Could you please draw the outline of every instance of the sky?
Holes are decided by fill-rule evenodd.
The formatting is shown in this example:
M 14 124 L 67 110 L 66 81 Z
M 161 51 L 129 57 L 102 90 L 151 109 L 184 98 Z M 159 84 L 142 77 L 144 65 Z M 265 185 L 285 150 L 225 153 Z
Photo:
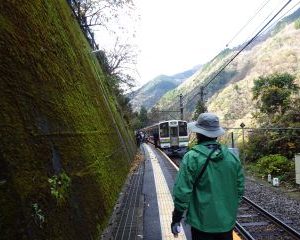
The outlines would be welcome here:
M 198 65 L 207 63 L 228 45 L 231 48 L 248 41 L 290 0 L 178 0 L 132 0 L 135 2 L 136 10 L 133 14 L 128 15 L 123 8 L 118 23 L 112 24 L 109 28 L 115 29 L 118 38 L 129 44 L 136 46 L 138 52 L 134 75 L 136 79 L 136 87 L 139 87 L 161 74 L 171 75 L 188 70 Z M 114 41 L 112 35 L 104 29 L 95 32 L 97 43 L 100 43 L 101 48 L 108 49 L 114 46 Z M 299 0 L 292 0 L 288 6 L 270 24 L 270 26 L 285 14 L 290 14 L 299 7 Z M 124 27 L 124 30 L 120 31 L 120 25 Z
M 225 48 L 227 43 L 230 42 L 229 47 L 233 47 L 250 39 L 254 36 L 263 25 L 264 20 L 269 16 L 273 16 L 288 0 L 208 0 L 138 0 L 136 3 L 140 18 L 137 27 L 136 37 L 135 41 L 140 51 L 137 60 L 137 68 L 139 75 L 137 82 L 138 86 L 145 84 L 148 81 L 161 74 L 172 75 L 190 69 L 199 64 L 203 64 L 207 62 Z M 265 6 L 259 13 L 244 29 L 233 41 L 229 42 L 238 32 L 258 11 L 264 4 Z M 287 12 L 293 5 L 293 0 L 283 12 Z

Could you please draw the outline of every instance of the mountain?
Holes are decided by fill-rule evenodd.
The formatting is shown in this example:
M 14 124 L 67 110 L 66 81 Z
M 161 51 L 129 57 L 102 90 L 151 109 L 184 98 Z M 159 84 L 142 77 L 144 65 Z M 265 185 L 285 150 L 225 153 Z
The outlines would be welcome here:
M 198 71 L 183 83 L 173 90 L 166 93 L 156 104 L 160 109 L 165 110 L 177 108 L 178 102 L 176 98 L 179 94 L 183 94 L 184 98 L 184 112 L 186 120 L 190 120 L 196 105 L 199 99 L 200 87 L 204 85 L 208 84 L 204 91 L 207 102 L 208 110 L 217 113 L 220 117 L 224 125 L 230 127 L 238 127 L 242 121 L 249 127 L 251 124 L 251 116 L 255 109 L 255 104 L 252 100 L 252 95 L 251 90 L 255 79 L 262 75 L 268 75 L 277 72 L 287 72 L 296 76 L 296 81 L 300 86 L 300 26 L 300 8 L 296 12 L 280 21 L 276 26 L 245 50 L 232 62 L 209 84 L 208 83 L 217 72 L 233 55 L 237 53 L 239 48 L 227 49 L 223 50 L 218 56 L 207 63 Z
M 132 105 L 134 110 L 139 110 L 141 106 L 144 106 L 147 110 L 152 108 L 159 99 L 167 92 L 175 88 L 179 85 L 183 83 L 186 79 L 190 77 L 201 68 L 201 65 L 198 65 L 193 68 L 188 70 L 171 76 L 163 75 L 158 76 L 144 85 L 136 91 L 130 94 L 131 101 L 130 102 Z

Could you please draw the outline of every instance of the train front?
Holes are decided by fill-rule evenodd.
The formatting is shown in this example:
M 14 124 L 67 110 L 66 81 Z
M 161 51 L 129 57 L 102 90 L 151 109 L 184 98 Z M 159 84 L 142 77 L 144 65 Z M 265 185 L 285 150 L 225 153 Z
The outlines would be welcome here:
M 172 153 L 185 153 L 187 149 L 188 145 L 187 121 L 177 120 L 169 120 L 171 121 L 167 121 L 161 122 L 159 124 L 159 137 L 160 147 L 166 151 Z

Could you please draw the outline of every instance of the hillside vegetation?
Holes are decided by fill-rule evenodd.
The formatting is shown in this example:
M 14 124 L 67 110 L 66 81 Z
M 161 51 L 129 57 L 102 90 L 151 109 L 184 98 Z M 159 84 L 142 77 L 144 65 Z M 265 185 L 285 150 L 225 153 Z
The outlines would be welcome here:
M 295 82 L 300 84 L 300 41 L 300 31 L 296 23 L 295 18 L 300 17 L 300 12 L 298 9 L 293 15 L 280 23 L 265 40 L 261 40 L 239 55 L 210 85 L 205 89 L 208 111 L 214 112 L 219 115 L 224 125 L 228 127 L 238 127 L 242 121 L 248 126 L 255 126 L 251 119 L 252 115 L 256 108 L 255 103 L 252 99 L 252 95 L 251 90 L 253 86 L 253 81 L 260 76 L 272 74 L 277 72 L 280 73 L 286 72 L 296 76 Z M 200 88 L 201 84 L 206 83 L 210 76 L 215 73 L 218 68 L 237 50 L 231 49 L 227 49 L 222 52 L 214 59 L 208 63 L 199 71 L 175 89 L 164 95 L 156 105 L 161 109 L 172 109 L 177 103 L 176 96 L 182 93 L 185 99 L 185 115 L 186 119 L 190 120 L 199 97 L 195 94 L 200 92 Z
M 1 28 L 0 43 L 1 47 L 0 82 L 0 170 L 0 239 L 98 239 L 107 222 L 120 190 L 127 175 L 135 150 L 132 137 L 117 109 L 117 104 L 101 69 L 65 0 L 51 1 L 0 1 L 0 24 Z
M 137 111 L 143 106 L 148 110 L 152 108 L 155 104 L 165 93 L 174 89 L 195 73 L 202 66 L 197 66 L 191 69 L 171 76 L 163 75 L 158 76 L 144 85 L 133 93 L 131 95 L 131 99 L 130 103 L 132 104 L 133 109 Z

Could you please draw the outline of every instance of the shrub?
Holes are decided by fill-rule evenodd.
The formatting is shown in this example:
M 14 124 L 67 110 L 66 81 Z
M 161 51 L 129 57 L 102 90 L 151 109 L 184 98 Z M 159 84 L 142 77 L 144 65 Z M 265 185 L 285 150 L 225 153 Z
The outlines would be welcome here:
M 266 175 L 270 174 L 273 176 L 282 176 L 286 174 L 289 174 L 293 169 L 293 165 L 291 161 L 290 161 L 285 157 L 281 155 L 277 154 L 273 155 L 270 155 L 263 157 L 258 160 L 256 164 L 256 168 L 259 173 L 263 175 Z

